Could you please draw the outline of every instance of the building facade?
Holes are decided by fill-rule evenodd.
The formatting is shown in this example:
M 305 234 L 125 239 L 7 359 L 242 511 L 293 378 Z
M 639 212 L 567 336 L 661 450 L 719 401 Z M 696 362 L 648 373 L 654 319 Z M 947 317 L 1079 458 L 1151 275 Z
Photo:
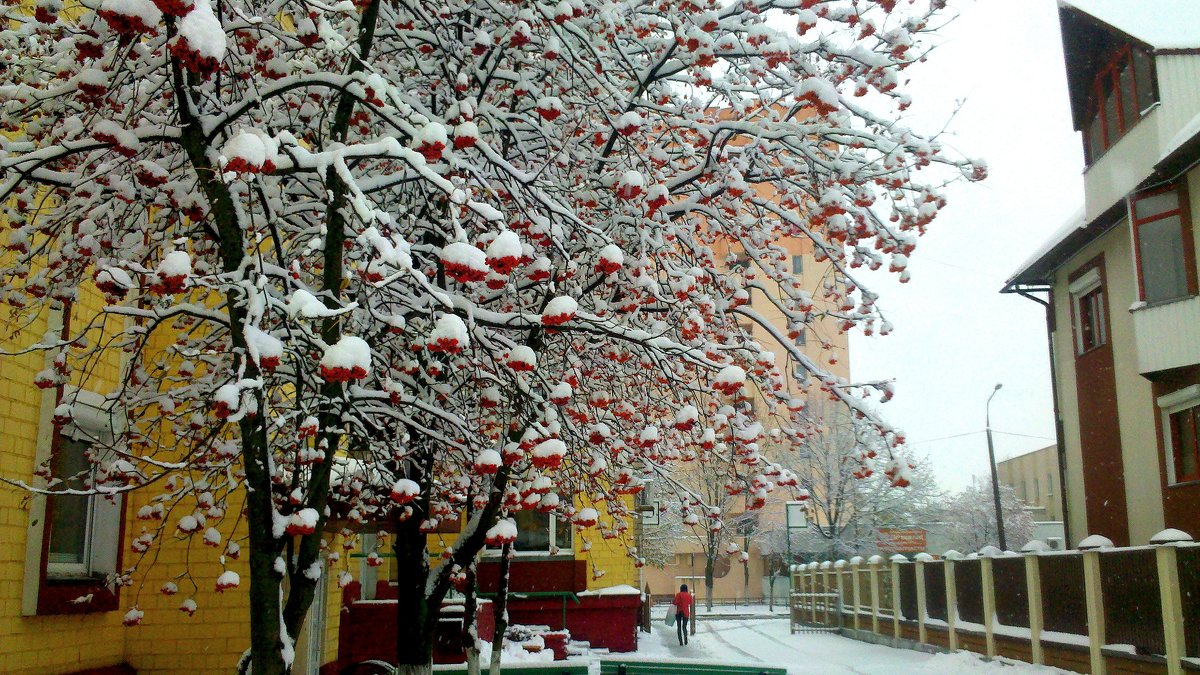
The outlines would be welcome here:
M 1200 35 L 1200 4 L 1183 0 L 1157 0 L 1152 11 L 1143 4 L 1087 0 L 1060 0 L 1060 18 L 1073 120 L 1085 148 L 1085 204 L 1008 281 L 1004 290 L 1039 299 L 1046 292 L 1059 434 L 1065 478 L 1068 530 L 1072 545 L 1091 533 L 1103 535 L 1120 545 L 1145 543 L 1165 526 L 1200 533 L 1200 454 L 1197 444 L 1200 409 L 1200 296 L 1193 224 L 1200 203 Z
M 1031 511 L 1035 521 L 1061 521 L 1063 512 L 1059 479 L 1057 446 L 1053 445 L 997 462 L 997 472 L 1000 483 L 1011 487 L 1018 498 L 1024 502 L 1027 509 Z

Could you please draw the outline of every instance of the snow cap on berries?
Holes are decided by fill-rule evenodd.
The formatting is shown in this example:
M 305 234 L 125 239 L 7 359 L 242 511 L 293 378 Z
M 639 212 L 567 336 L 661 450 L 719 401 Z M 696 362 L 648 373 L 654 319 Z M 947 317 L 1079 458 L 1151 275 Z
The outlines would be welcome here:
M 420 487 L 416 482 L 406 478 L 401 478 L 394 484 L 390 495 L 392 500 L 396 503 L 402 505 L 412 502 L 420 493 Z
M 542 313 L 541 320 L 544 325 L 551 326 L 555 326 L 563 324 L 571 320 L 575 317 L 578 310 L 578 305 L 575 299 L 568 296 L 558 296 L 549 301 Z
M 440 255 L 440 259 L 447 275 L 462 283 L 483 281 L 491 270 L 487 262 L 487 255 L 476 247 L 464 242 L 453 242 L 443 247 Z
M 469 346 L 469 337 L 466 325 L 456 314 L 446 313 L 439 317 L 428 337 L 426 343 L 426 347 L 430 352 L 458 353 Z
M 518 531 L 515 521 L 509 518 L 502 518 L 485 533 L 485 543 L 490 546 L 498 546 L 515 541 L 517 537 Z
M 327 348 L 320 362 L 320 372 L 323 379 L 332 382 L 347 382 L 353 380 L 360 380 L 367 377 L 371 368 L 371 349 L 364 339 L 354 336 L 343 336 L 337 343 Z

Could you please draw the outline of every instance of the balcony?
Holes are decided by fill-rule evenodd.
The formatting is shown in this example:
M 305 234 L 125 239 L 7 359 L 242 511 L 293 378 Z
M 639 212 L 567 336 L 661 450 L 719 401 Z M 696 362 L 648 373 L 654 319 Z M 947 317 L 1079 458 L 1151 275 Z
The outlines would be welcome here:
M 1136 341 L 1138 372 L 1144 374 L 1200 363 L 1200 297 L 1191 297 L 1180 300 L 1153 305 L 1141 306 L 1131 310 Z

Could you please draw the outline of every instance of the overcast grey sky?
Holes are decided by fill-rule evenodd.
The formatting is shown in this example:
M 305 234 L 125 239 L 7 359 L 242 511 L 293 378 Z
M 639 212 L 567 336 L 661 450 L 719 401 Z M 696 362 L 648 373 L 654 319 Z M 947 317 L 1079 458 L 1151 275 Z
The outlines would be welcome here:
M 1055 0 L 960 0 L 951 3 L 959 17 L 944 29 L 928 62 L 914 69 L 912 87 L 914 117 L 909 125 L 925 131 L 937 130 L 951 114 L 959 98 L 965 103 L 943 140 L 969 157 L 986 158 L 991 177 L 981 184 L 959 183 L 946 190 L 950 203 L 921 240 L 909 266 L 914 278 L 907 285 L 876 277 L 873 287 L 896 330 L 888 338 L 851 336 L 851 362 L 853 379 L 897 378 L 896 398 L 880 408 L 888 420 L 906 430 L 912 450 L 931 457 L 942 485 L 954 489 L 987 472 L 984 405 L 996 382 L 1004 384 L 992 402 L 992 424 L 995 434 L 998 459 L 1052 444 L 1054 433 L 1044 310 L 1040 305 L 1019 296 L 998 294 L 1005 280 L 1082 202 L 1082 148 L 1070 121 Z

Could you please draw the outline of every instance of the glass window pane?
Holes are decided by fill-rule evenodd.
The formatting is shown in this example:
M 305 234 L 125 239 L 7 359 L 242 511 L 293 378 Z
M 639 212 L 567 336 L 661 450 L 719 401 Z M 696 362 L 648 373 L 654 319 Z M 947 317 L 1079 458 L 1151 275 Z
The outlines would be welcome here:
M 93 497 L 82 495 L 55 495 L 48 498 L 51 515 L 50 520 L 49 563 L 85 564 L 87 560 L 87 537 L 90 501 Z M 86 487 L 84 478 L 90 473 L 91 465 L 84 454 L 88 444 L 62 436 L 53 460 L 53 474 L 64 481 L 56 487 L 60 489 L 82 489 Z
M 1090 120 L 1086 130 L 1086 137 L 1089 161 L 1095 161 L 1103 152 L 1105 148 L 1103 140 L 1103 136 L 1100 115 L 1096 114 Z
M 1179 216 L 1175 215 L 1138 225 L 1137 232 L 1144 298 L 1148 303 L 1185 297 L 1188 293 L 1182 235 L 1182 224 Z
M 1140 198 L 1134 202 L 1135 219 L 1140 221 L 1160 214 L 1179 209 L 1178 192 L 1174 189 Z
M 569 521 L 562 519 L 556 519 L 555 541 L 555 545 L 564 552 L 570 552 L 573 550 L 572 545 L 572 539 L 573 529 Z
M 1198 472 L 1197 459 L 1197 437 L 1195 423 L 1194 408 L 1171 415 L 1172 425 L 1175 429 L 1175 448 L 1177 475 L 1178 479 L 1196 478 Z
M 1134 49 L 1133 54 L 1134 72 L 1137 88 L 1137 105 L 1140 112 L 1144 111 L 1155 102 L 1154 87 L 1151 58 L 1145 51 Z
M 1125 130 L 1132 127 L 1139 117 L 1139 112 L 1135 95 L 1134 78 L 1132 67 L 1127 61 L 1120 70 L 1119 79 L 1120 90 L 1119 95 Z
M 803 256 L 799 255 L 792 255 L 792 273 L 797 275 L 803 273 Z
M 1117 105 L 1113 91 L 1113 86 L 1110 78 L 1105 76 L 1104 83 L 1103 114 L 1104 114 L 1106 129 L 1106 146 L 1111 147 L 1120 138 L 1121 134 L 1117 117 Z
M 545 552 L 549 550 L 549 514 L 533 510 L 524 510 L 516 513 L 515 519 L 518 530 L 518 536 L 514 543 L 514 550 L 521 551 L 538 551 Z

